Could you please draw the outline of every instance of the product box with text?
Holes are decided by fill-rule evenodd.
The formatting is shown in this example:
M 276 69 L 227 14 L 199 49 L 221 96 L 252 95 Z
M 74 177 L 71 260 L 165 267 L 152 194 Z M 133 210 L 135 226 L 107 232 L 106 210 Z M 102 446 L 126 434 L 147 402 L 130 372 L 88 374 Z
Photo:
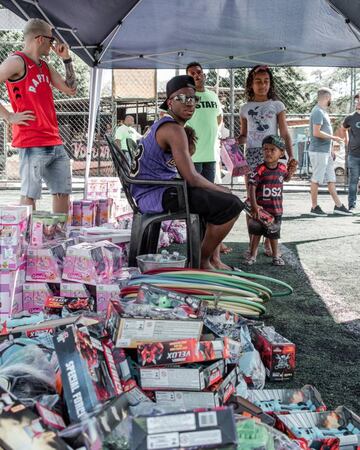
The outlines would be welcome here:
M 196 339 L 186 339 L 167 342 L 153 342 L 149 344 L 140 344 L 137 349 L 139 364 L 143 366 L 156 366 L 172 364 L 183 364 L 188 363 L 210 361 L 223 358 L 226 359 L 230 357 L 229 348 L 229 340 L 225 338 L 212 341 L 199 341 Z
M 163 341 L 169 341 L 193 338 L 199 340 L 202 330 L 203 322 L 198 320 L 162 320 L 139 318 L 121 318 L 122 307 L 116 302 L 111 302 L 108 307 L 105 326 L 110 336 L 112 341 L 116 347 L 129 348 L 136 348 L 139 344 L 144 343 Z
M 131 450 L 163 449 L 171 449 L 192 447 L 191 450 L 211 448 L 221 449 L 226 448 L 236 448 L 237 437 L 234 418 L 231 408 L 219 408 L 214 410 L 168 414 L 150 417 L 135 417 L 133 420 L 131 434 Z
M 168 390 L 183 390 L 200 391 L 209 387 L 222 378 L 225 370 L 225 366 L 223 361 L 219 361 L 209 365 L 210 366 L 200 365 L 195 365 L 179 367 L 166 367 L 140 368 L 140 385 L 143 390 L 159 390 L 163 389 Z
M 275 331 L 273 327 L 266 327 L 252 327 L 252 340 L 255 347 L 259 352 L 266 370 L 266 374 L 269 380 L 276 381 L 282 381 L 290 379 L 293 377 L 295 369 L 295 358 L 296 348 L 294 344 Z

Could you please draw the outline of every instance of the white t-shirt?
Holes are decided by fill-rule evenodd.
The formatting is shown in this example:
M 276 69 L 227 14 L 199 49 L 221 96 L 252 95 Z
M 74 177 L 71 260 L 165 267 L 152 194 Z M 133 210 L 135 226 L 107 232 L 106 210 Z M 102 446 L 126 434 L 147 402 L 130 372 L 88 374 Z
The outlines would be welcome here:
M 241 107 L 240 116 L 247 120 L 247 143 L 246 141 L 247 148 L 258 148 L 262 146 L 262 140 L 269 135 L 277 135 L 278 127 L 277 115 L 281 112 L 285 110 L 285 106 L 280 100 L 268 100 L 264 102 L 248 102 Z

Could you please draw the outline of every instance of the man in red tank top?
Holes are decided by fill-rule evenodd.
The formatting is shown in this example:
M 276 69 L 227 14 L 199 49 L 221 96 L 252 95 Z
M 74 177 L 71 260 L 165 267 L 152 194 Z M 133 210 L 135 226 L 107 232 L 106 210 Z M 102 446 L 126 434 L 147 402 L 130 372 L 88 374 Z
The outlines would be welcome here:
M 13 113 L 0 104 L 0 117 L 12 124 L 13 134 L 12 146 L 17 148 L 19 152 L 21 187 L 21 204 L 30 204 L 35 208 L 35 201 L 41 197 L 42 180 L 53 195 L 53 211 L 67 213 L 71 188 L 71 177 L 70 160 L 63 146 L 59 132 L 52 91 L 52 86 L 69 95 L 74 95 L 76 91 L 76 83 L 74 71 L 68 48 L 65 44 L 57 42 L 53 36 L 51 26 L 41 19 L 30 19 L 24 27 L 24 49 L 20 52 L 16 52 L 8 57 L 0 66 L 0 82 L 6 82 Z M 52 67 L 45 62 L 41 57 L 48 56 L 52 49 L 63 60 L 65 67 L 65 79 Z

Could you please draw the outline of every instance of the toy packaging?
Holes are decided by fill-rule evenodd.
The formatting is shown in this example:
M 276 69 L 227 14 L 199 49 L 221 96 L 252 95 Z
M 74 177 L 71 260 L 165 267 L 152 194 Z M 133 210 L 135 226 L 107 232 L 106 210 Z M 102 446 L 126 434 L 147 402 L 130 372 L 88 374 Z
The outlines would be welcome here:
M 277 415 L 278 420 L 277 427 L 278 428 L 293 438 L 303 438 L 308 442 L 310 447 L 319 448 L 319 444 L 315 447 L 317 441 L 322 444 L 322 449 L 329 448 L 330 444 L 338 441 L 340 444 L 338 448 L 346 450 L 358 450 L 360 443 L 360 417 L 344 406 L 340 406 L 333 411 L 317 412 L 299 412 L 295 414 Z
M 155 342 L 159 341 L 194 338 L 199 340 L 202 330 L 203 322 L 196 320 L 159 320 L 140 318 L 123 318 L 121 315 L 123 310 L 120 304 L 116 302 L 111 302 L 108 307 L 105 326 L 113 342 L 116 347 L 131 348 L 136 348 L 140 343 Z
M 165 406 L 171 408 L 175 410 L 191 410 L 199 408 L 212 408 L 220 406 L 219 397 L 217 393 L 201 391 L 203 392 L 175 391 L 155 391 L 156 403 L 160 406 Z
M 228 371 L 224 378 L 217 383 L 212 385 L 210 388 L 211 391 L 218 394 L 219 398 L 220 404 L 227 404 L 231 396 L 236 392 L 236 388 L 242 378 L 242 376 L 237 366 L 228 366 Z
M 213 385 L 216 381 L 221 379 L 225 370 L 224 361 L 216 362 L 208 366 L 200 365 L 194 365 L 182 367 L 140 368 L 140 385 L 143 390 L 183 390 L 200 391 Z
M 253 342 L 255 347 L 259 352 L 265 367 L 267 376 L 269 380 L 278 381 L 283 381 L 293 377 L 295 368 L 295 354 L 296 350 L 295 345 L 275 331 L 273 327 L 252 327 Z
M 233 416 L 230 408 L 223 408 L 219 409 L 191 412 L 168 414 L 150 417 L 134 417 L 131 433 L 131 449 L 136 450 L 157 449 L 155 448 L 170 449 L 189 447 L 194 450 L 196 449 L 215 448 L 219 449 L 226 448 L 236 448 L 236 430 Z
M 25 280 L 25 265 L 24 263 L 14 270 L 0 270 L 0 321 L 3 321 L 15 314 L 20 313 L 23 309 L 23 287 Z
M 275 389 L 253 390 L 248 390 L 248 400 L 252 402 L 264 412 L 285 413 L 291 413 L 299 411 L 307 411 L 316 412 L 325 411 L 326 407 L 318 391 L 312 386 L 306 385 L 299 389 Z
M 92 337 L 86 327 L 79 327 L 71 326 L 62 331 L 55 336 L 53 340 L 61 371 L 61 377 L 63 385 L 65 402 L 66 402 L 70 419 L 73 422 L 77 422 L 91 412 L 99 402 L 103 402 L 112 397 L 118 395 L 122 392 L 121 384 L 116 370 L 111 351 L 105 344 Z
M 68 247 L 70 248 L 74 243 L 74 239 L 70 239 L 63 241 L 59 241 L 55 243 L 45 245 L 42 247 L 29 247 L 27 253 L 26 281 L 31 281 L 55 283 L 60 283 L 62 278 L 63 267 L 65 255 Z
M 43 309 L 46 317 L 56 316 L 56 315 L 60 317 L 65 316 L 65 317 L 69 314 L 85 314 L 94 311 L 94 300 L 91 298 L 70 298 L 58 296 L 49 296 L 45 301 Z
M 45 213 L 36 211 L 31 215 L 30 236 L 30 245 L 33 247 L 39 247 L 57 240 L 64 240 L 66 237 L 66 232 L 67 214 L 59 214 Z
M 90 297 L 90 293 L 86 285 L 84 284 L 72 282 L 67 282 L 63 281 L 60 285 L 60 296 L 64 297 L 75 298 L 86 298 Z
M 126 419 L 128 415 L 129 405 L 125 394 L 121 394 L 120 396 L 112 399 L 103 404 L 85 418 L 79 423 L 75 423 L 60 432 L 61 436 L 73 449 L 99 450 L 105 447 L 104 444 L 105 439 Z
M 258 407 L 253 403 L 241 396 L 234 394 L 230 398 L 227 405 L 232 406 L 235 414 L 240 415 L 246 417 L 254 417 L 258 421 L 262 422 L 272 427 L 275 426 L 275 418 L 268 414 L 264 413 L 262 409 Z
M 37 313 L 43 310 L 46 301 L 49 297 L 53 296 L 53 292 L 50 287 L 47 283 L 25 283 L 23 286 L 23 310 L 32 313 Z
M 0 270 L 15 270 L 23 263 L 22 256 L 26 248 L 25 236 L 27 231 L 29 214 L 31 213 L 31 206 L 17 206 L 1 205 L 0 203 Z
M 83 243 L 72 246 L 67 249 L 66 255 L 64 263 L 63 279 L 88 284 L 92 284 L 105 283 L 109 281 L 113 274 L 113 265 L 109 258 L 110 254 L 106 254 L 102 245 L 103 241 L 96 243 Z
M 161 308 L 178 308 L 182 309 L 187 313 L 189 317 L 202 319 L 205 313 L 205 308 L 203 302 L 198 298 L 179 293 L 165 289 L 162 289 L 152 285 L 144 283 L 140 285 L 137 296 L 137 302 L 155 306 Z
M 251 170 L 246 160 L 235 139 L 231 138 L 221 140 L 221 148 L 220 153 L 221 159 L 227 169 L 230 173 L 232 177 L 236 177 L 250 173 Z
M 230 340 L 227 338 L 211 341 L 199 341 L 195 339 L 186 339 L 167 342 L 154 342 L 147 344 L 140 344 L 137 349 L 138 355 L 138 361 L 140 365 L 145 366 L 153 365 L 157 366 L 171 364 L 180 364 L 198 362 L 210 361 L 222 358 L 230 358 L 229 344 Z
M 14 397 L 12 394 L 0 387 L 0 447 L 7 450 L 16 450 L 31 449 L 29 450 L 42 449 L 46 450 L 55 449 L 64 450 L 68 449 L 66 443 L 53 432 L 49 432 L 44 425 L 40 417 Z

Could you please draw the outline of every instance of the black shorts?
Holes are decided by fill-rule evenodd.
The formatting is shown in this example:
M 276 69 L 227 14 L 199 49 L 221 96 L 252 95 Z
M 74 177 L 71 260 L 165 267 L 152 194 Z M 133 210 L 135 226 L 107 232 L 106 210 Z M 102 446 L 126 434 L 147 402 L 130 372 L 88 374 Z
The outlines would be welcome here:
M 206 189 L 193 187 L 188 187 L 188 192 L 189 208 L 191 213 L 197 214 L 207 223 L 218 225 L 223 225 L 239 215 L 244 208 L 244 204 L 238 197 L 233 194 Z M 162 205 L 165 211 L 175 212 L 179 210 L 178 193 L 176 188 L 169 188 L 163 193 Z
M 248 228 L 249 234 L 261 236 L 263 236 L 270 239 L 279 239 L 280 237 L 281 226 L 282 216 L 275 216 L 274 224 L 278 225 L 277 226 L 277 231 L 275 232 L 271 232 L 271 227 L 270 229 L 266 227 L 261 223 L 258 221 L 251 218 L 249 220 L 248 224 Z

